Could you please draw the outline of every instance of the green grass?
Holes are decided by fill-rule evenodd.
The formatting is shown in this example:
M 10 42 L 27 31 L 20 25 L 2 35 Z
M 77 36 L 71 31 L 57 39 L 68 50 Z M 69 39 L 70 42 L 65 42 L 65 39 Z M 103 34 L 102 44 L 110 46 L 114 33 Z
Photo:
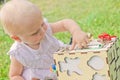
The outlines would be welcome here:
M 84 31 L 92 33 L 95 38 L 97 38 L 98 35 L 104 32 L 109 33 L 109 34 L 118 36 L 120 39 L 120 0 L 73 0 L 75 1 L 71 0 L 31 0 L 32 2 L 38 6 L 42 10 L 43 16 L 47 18 L 49 22 L 54 22 L 62 19 L 69 18 L 70 18 L 76 21 Z M 9 65 L 10 63 L 9 56 L 6 54 L 9 49 L 9 48 L 13 42 L 8 36 L 3 33 L 1 26 L 0 28 L 0 80 L 8 80 L 8 75 Z M 66 43 L 68 43 L 69 42 L 70 34 L 67 32 L 63 33 L 59 33 L 55 35 L 56 37 Z

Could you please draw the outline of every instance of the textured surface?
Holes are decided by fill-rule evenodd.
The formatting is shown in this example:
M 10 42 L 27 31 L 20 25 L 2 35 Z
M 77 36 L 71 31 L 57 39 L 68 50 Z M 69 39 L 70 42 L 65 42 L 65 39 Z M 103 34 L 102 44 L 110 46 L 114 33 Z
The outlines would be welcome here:
M 106 47 L 99 49 L 94 49 L 80 50 L 70 51 L 58 52 L 58 54 L 54 54 L 55 63 L 56 63 L 58 79 L 61 80 L 120 80 L 120 77 L 118 76 L 120 73 L 120 57 L 119 59 L 120 53 L 119 55 L 120 51 L 118 40 L 117 40 L 114 42 L 108 44 L 110 45 L 106 45 Z M 67 70 L 62 72 L 61 70 L 60 72 L 61 68 L 59 62 L 65 62 L 66 57 L 71 59 L 75 59 L 76 57 L 79 58 L 80 63 L 79 63 L 78 67 L 82 72 L 82 74 L 71 73 L 71 75 L 69 75 L 67 74 Z

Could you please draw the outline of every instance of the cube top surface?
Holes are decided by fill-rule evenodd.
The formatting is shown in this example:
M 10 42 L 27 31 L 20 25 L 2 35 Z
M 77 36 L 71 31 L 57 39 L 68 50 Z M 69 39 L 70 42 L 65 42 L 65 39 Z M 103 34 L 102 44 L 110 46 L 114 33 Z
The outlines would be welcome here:
M 62 53 L 67 53 L 65 52 L 70 53 L 72 53 L 77 52 L 75 53 L 80 52 L 89 52 L 93 51 L 91 52 L 102 51 L 106 51 L 118 40 L 116 39 L 113 41 L 111 41 L 107 43 L 101 44 L 97 42 L 97 39 L 93 40 L 89 45 L 88 43 L 88 48 L 82 49 L 77 48 L 77 49 L 71 50 L 67 49 L 71 46 L 70 45 L 66 47 L 68 48 L 65 47 L 54 53 L 59 53 L 57 54 Z M 102 45 L 100 48 L 99 45 Z

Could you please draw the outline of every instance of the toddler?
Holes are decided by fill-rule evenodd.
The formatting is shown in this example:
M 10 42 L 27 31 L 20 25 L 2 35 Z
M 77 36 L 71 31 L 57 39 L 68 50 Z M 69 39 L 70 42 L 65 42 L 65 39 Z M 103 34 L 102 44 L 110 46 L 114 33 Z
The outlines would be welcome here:
M 68 31 L 71 33 L 73 39 L 72 42 L 71 46 L 71 50 L 73 50 L 76 45 L 80 48 L 85 47 L 88 41 L 88 38 L 86 33 L 82 31 L 78 25 L 73 20 L 69 19 L 65 19 L 57 22 L 51 23 L 46 22 L 43 18 L 42 14 L 38 7 L 37 7 L 33 4 L 30 2 L 26 0 L 12 0 L 8 2 L 1 8 L 1 13 L 0 18 L 3 25 L 3 28 L 8 35 L 15 41 L 11 47 L 8 53 L 10 56 L 11 63 L 10 66 L 9 76 L 10 80 L 48 80 L 46 79 L 53 80 L 57 80 L 56 74 L 50 71 L 49 68 L 54 64 L 53 57 L 53 53 L 57 51 L 63 44 L 53 36 L 54 33 Z

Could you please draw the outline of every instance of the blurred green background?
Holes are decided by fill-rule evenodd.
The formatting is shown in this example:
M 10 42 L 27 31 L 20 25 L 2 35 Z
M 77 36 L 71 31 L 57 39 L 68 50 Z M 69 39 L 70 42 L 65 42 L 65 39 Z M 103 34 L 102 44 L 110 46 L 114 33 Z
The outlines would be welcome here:
M 120 37 L 120 0 L 73 0 L 75 1 L 71 0 L 29 0 L 39 7 L 42 11 L 44 17 L 48 19 L 49 22 L 54 22 L 62 19 L 69 18 L 74 20 L 80 25 L 81 29 L 85 31 L 93 34 L 94 38 L 97 38 L 99 34 L 100 34 L 104 32 L 108 33 L 112 35 L 116 35 L 116 36 Z M 2 28 L 2 26 L 0 23 L 0 80 L 9 80 L 8 77 L 8 73 L 10 61 L 8 54 L 7 56 L 7 51 L 8 51 L 10 47 L 13 42 L 4 32 Z M 66 43 L 68 43 L 70 38 L 70 34 L 67 32 L 63 33 L 61 33 L 55 34 L 56 37 Z M 0 6 L 2 7 L 3 3 L 2 2 Z

